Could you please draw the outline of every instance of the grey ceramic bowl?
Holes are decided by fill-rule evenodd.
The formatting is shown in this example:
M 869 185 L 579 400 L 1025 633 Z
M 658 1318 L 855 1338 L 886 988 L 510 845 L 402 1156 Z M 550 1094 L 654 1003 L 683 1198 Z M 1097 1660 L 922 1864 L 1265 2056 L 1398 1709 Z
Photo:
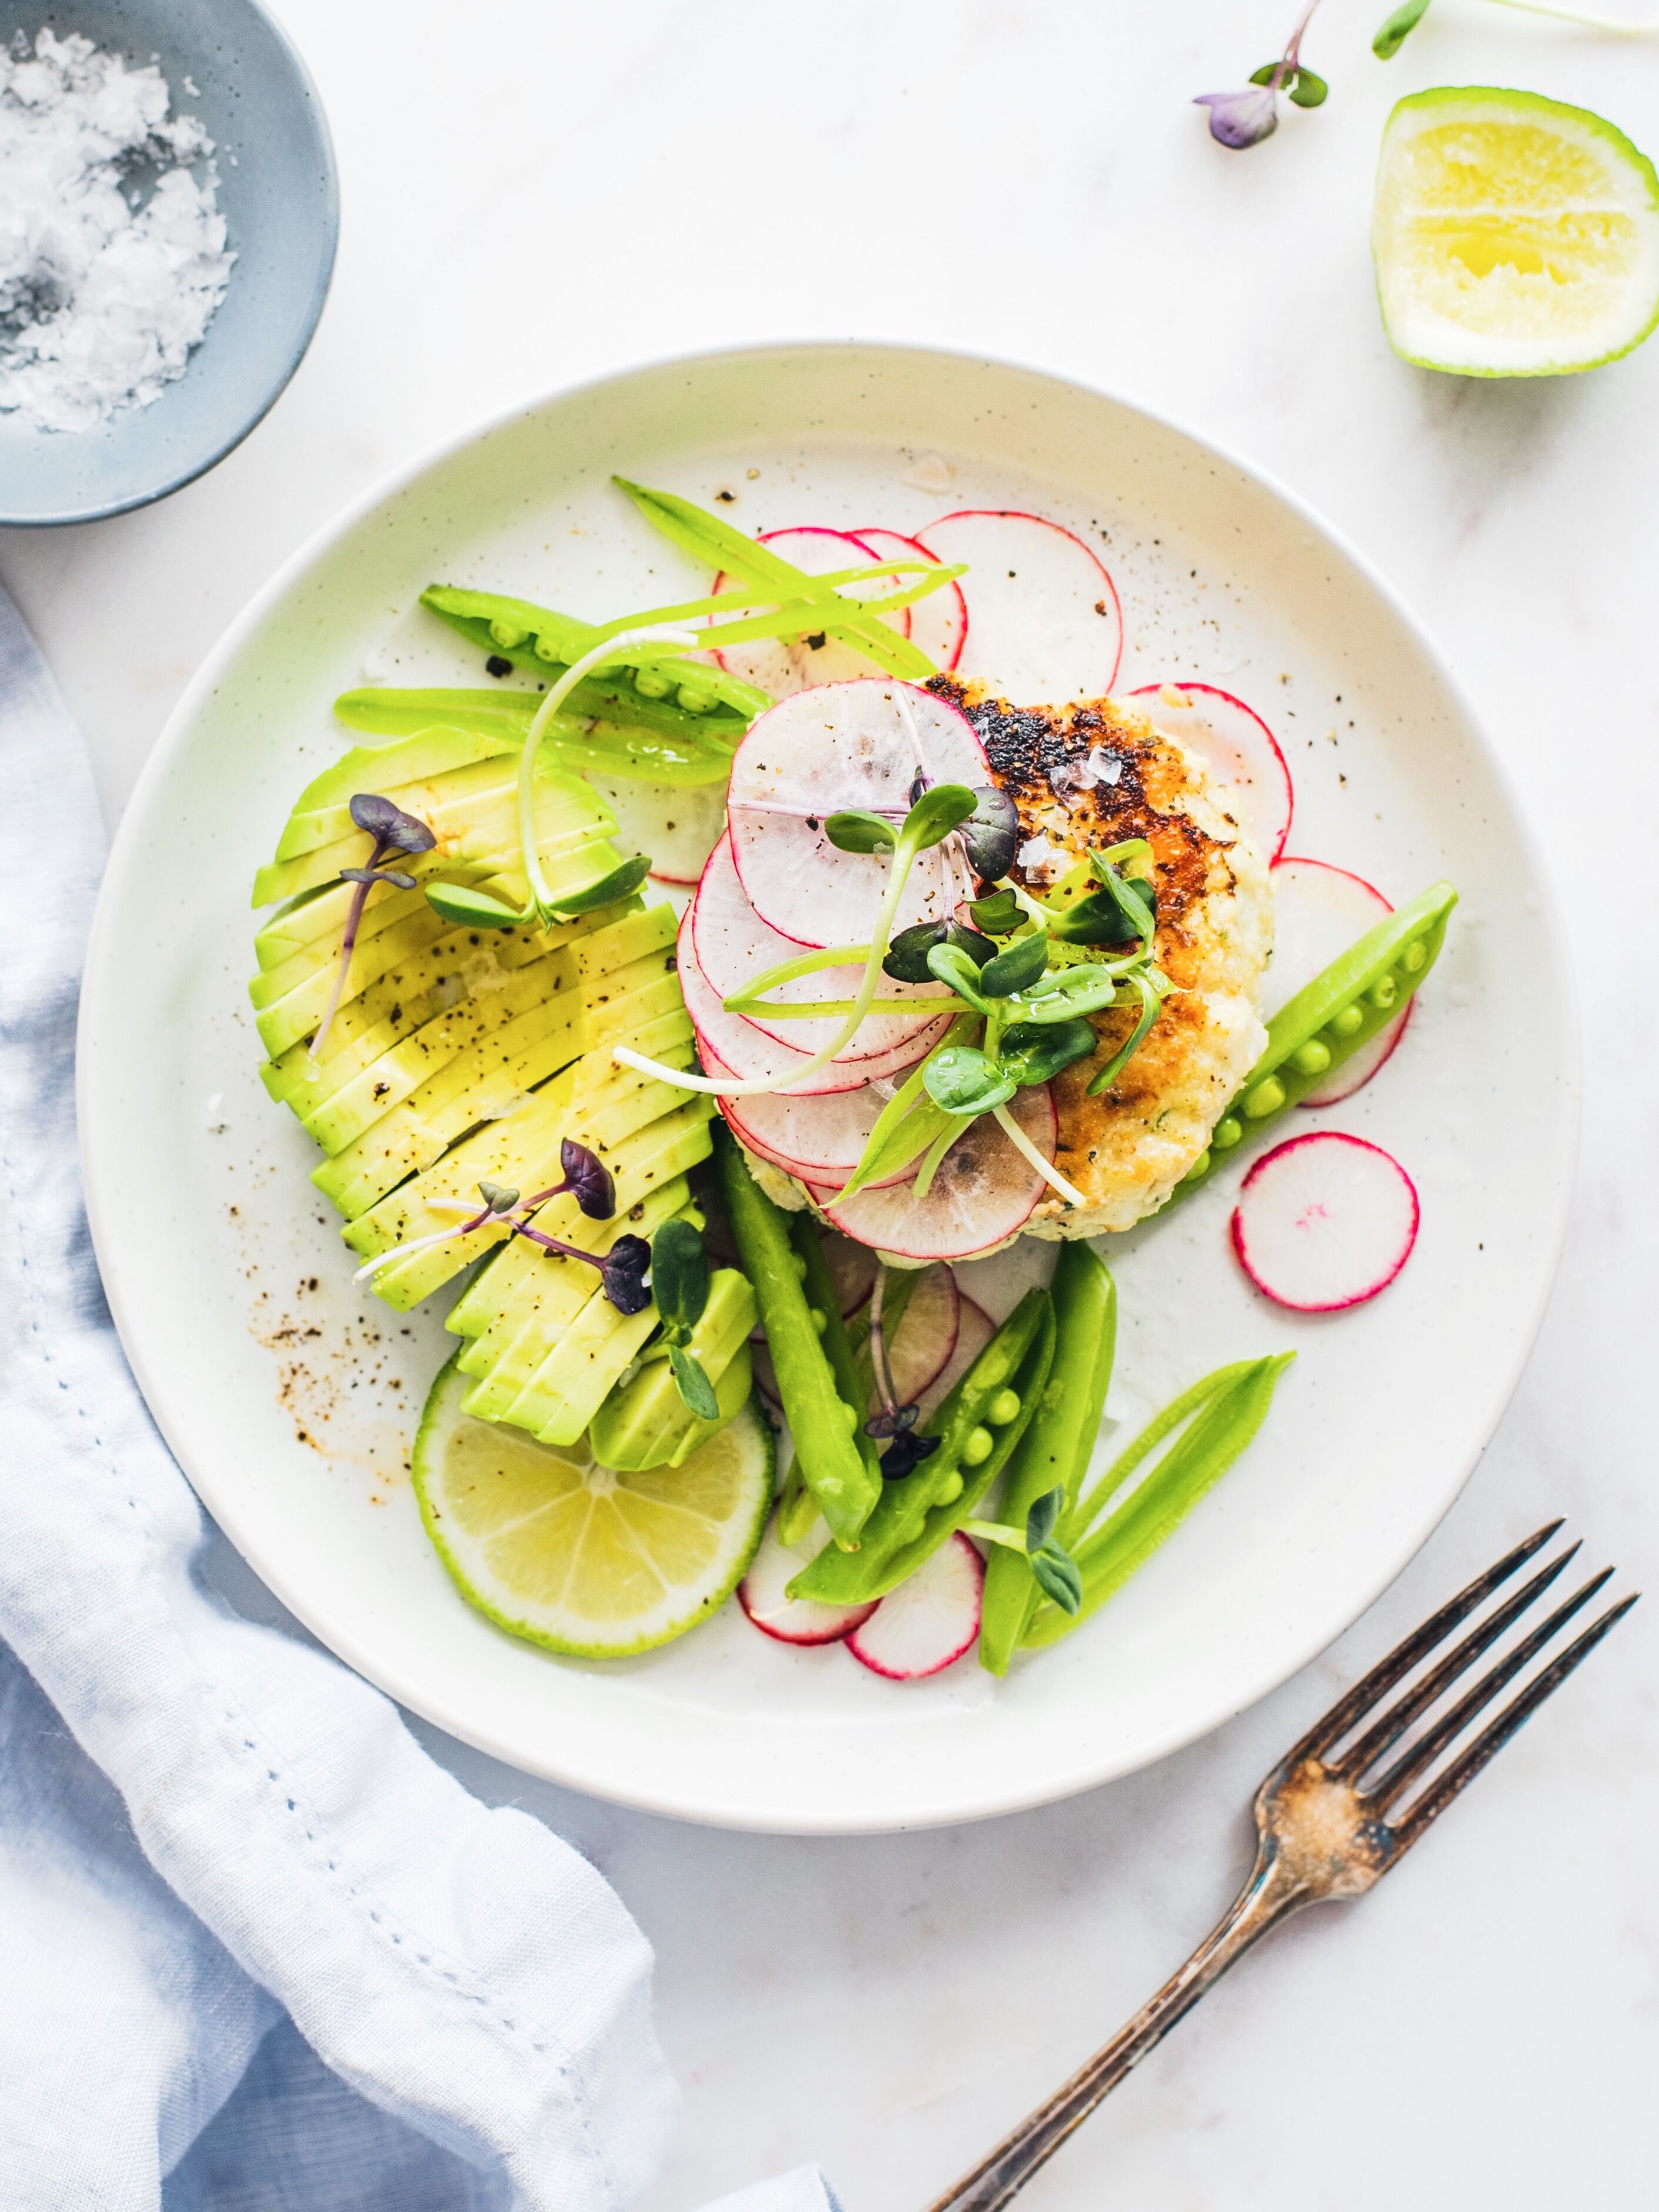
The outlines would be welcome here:
M 222 459 L 259 422 L 288 383 L 308 345 L 327 293 L 338 231 L 337 188 L 332 149 L 321 104 L 300 57 L 255 0 L 0 0 L 0 40 L 48 27 L 59 37 L 76 32 L 143 64 L 155 58 L 173 92 L 174 112 L 197 116 L 216 143 L 220 199 L 235 259 L 226 295 L 182 375 L 149 406 L 125 409 L 90 432 L 42 433 L 0 413 L 0 524 L 49 525 L 92 520 L 150 502 L 188 483 Z M 199 88 L 196 95 L 183 90 L 185 76 Z

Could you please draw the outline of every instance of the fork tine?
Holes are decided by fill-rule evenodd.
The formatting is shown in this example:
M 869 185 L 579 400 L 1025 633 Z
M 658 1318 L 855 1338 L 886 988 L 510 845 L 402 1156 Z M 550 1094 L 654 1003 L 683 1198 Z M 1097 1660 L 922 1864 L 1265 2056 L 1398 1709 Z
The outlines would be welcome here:
M 1588 1627 L 1484 1729 L 1461 1757 L 1417 1802 L 1401 1822 L 1392 1828 L 1391 1864 L 1416 1841 L 1527 1720 L 1542 1705 L 1638 1601 L 1639 1593 L 1633 1593 L 1609 1608 Z
M 1381 1698 L 1418 1664 L 1446 1636 L 1552 1539 L 1564 1523 L 1559 1517 L 1531 1535 L 1461 1592 L 1391 1651 L 1329 1709 L 1286 1755 L 1282 1764 L 1286 1769 L 1321 1754 L 1342 1737 Z
M 1386 1817 L 1387 1808 L 1457 1739 L 1469 1721 L 1530 1664 L 1563 1625 L 1586 1605 L 1611 1577 L 1613 1570 L 1608 1567 L 1578 1590 L 1485 1674 L 1460 1700 L 1428 1730 L 1363 1796 L 1377 1817 Z
M 1355 1784 L 1419 1717 L 1438 1701 L 1444 1690 L 1498 1640 L 1559 1575 L 1581 1548 L 1577 1542 L 1510 1596 L 1495 1612 L 1467 1636 L 1413 1688 L 1401 1698 L 1346 1752 L 1331 1770 Z

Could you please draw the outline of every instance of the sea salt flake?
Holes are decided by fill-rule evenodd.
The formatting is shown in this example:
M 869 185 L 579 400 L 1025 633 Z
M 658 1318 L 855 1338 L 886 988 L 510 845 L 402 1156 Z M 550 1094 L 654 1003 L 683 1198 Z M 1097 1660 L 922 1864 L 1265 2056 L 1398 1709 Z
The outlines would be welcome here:
M 1028 878 L 1047 881 L 1068 864 L 1066 854 L 1040 835 L 1025 841 L 1019 848 L 1017 856 L 1018 863 Z
M 42 431 L 90 429 L 125 406 L 150 404 L 182 372 L 224 295 L 234 255 L 228 251 L 209 137 L 194 118 L 169 118 L 171 91 L 155 65 L 136 69 L 76 33 L 60 40 L 43 27 L 33 42 L 0 46 L 0 410 Z

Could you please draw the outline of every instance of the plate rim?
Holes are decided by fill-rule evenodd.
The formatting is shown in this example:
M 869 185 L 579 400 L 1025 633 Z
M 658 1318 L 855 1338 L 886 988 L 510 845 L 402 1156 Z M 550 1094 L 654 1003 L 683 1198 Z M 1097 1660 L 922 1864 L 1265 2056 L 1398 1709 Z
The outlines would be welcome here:
M 1105 1785 L 1154 1765 L 1214 1733 L 1295 1676 L 1358 1622 L 1408 1566 L 1459 1498 L 1512 1401 L 1534 1346 L 1557 1281 L 1577 1185 L 1583 1125 L 1583 1036 L 1575 975 L 1563 962 L 1557 1007 L 1562 1159 L 1537 1291 L 1509 1362 L 1481 1408 L 1478 1438 L 1443 1498 L 1404 1533 L 1373 1576 L 1363 1577 L 1360 1602 L 1346 1598 L 1309 1625 L 1289 1658 L 1241 1685 L 1224 1711 L 1165 1730 L 1133 1756 L 991 1793 L 965 1786 L 951 1802 L 927 1814 L 903 1813 L 880 1824 L 817 1814 L 788 1822 L 743 1810 L 720 1812 L 647 1786 L 634 1787 L 551 1760 L 532 1765 L 494 1736 L 488 1724 L 463 1722 L 401 1680 L 397 1667 L 375 1660 L 361 1637 L 314 1620 L 301 1595 L 274 1577 L 237 1539 L 234 1513 L 222 1516 L 190 1472 L 165 1414 L 169 1394 L 129 1338 L 130 1296 L 107 1259 L 106 1204 L 90 1138 L 88 1034 L 117 933 L 114 917 L 139 844 L 139 823 L 200 708 L 248 638 L 305 573 L 362 520 L 457 454 L 531 416 L 635 376 L 800 354 L 882 354 L 1006 371 L 1106 402 L 1211 456 L 1279 501 L 1349 564 L 1415 641 L 1476 740 L 1485 765 L 1506 805 L 1548 928 L 1560 933 L 1559 898 L 1505 760 L 1490 738 L 1450 659 L 1426 623 L 1345 532 L 1272 472 L 1175 416 L 1081 376 L 1013 356 L 899 339 L 809 337 L 768 339 L 635 360 L 548 388 L 492 411 L 386 473 L 313 532 L 248 600 L 207 654 L 169 714 L 135 783 L 111 844 L 90 926 L 78 1004 L 75 1090 L 78 1153 L 91 1237 L 113 1322 L 145 1404 L 198 1501 L 268 1589 L 325 1649 L 407 1711 L 510 1768 L 629 1808 L 736 1832 L 857 1836 L 950 1826 L 1023 1812 Z

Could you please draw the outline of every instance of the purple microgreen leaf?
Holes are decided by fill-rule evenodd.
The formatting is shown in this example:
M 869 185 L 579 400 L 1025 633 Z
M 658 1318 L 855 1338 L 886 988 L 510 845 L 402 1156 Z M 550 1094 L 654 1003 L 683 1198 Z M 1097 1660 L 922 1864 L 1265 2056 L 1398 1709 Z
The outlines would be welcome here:
M 651 1260 L 651 1246 L 645 1239 L 629 1232 L 617 1239 L 601 1264 L 601 1280 L 605 1297 L 625 1317 L 642 1311 L 651 1300 L 644 1281 Z
M 916 1425 L 920 1410 L 918 1404 L 912 1403 L 889 1408 L 872 1417 L 865 1425 L 865 1434 L 874 1440 L 885 1440 L 908 1433 Z
M 414 854 L 431 849 L 436 842 L 434 834 L 424 822 L 397 807 L 392 800 L 375 793 L 357 793 L 349 801 L 349 811 L 355 824 L 374 837 L 378 845 Z
M 561 1144 L 561 1164 L 566 1180 L 563 1187 L 574 1195 L 581 1212 L 592 1219 L 610 1219 L 616 1212 L 615 1183 L 608 1170 L 592 1151 L 568 1137 Z
M 1243 150 L 1261 142 L 1277 129 L 1278 118 L 1275 90 L 1272 83 L 1260 90 L 1249 89 L 1230 93 L 1213 93 L 1196 96 L 1194 102 L 1209 107 L 1208 128 L 1212 139 L 1232 150 Z
M 416 878 L 404 872 L 384 868 L 364 868 L 347 867 L 339 872 L 341 879 L 369 886 L 382 882 L 390 884 L 401 890 L 413 890 Z
M 909 1476 L 920 1464 L 939 1449 L 942 1439 L 936 1437 L 925 1437 L 908 1431 L 897 1437 L 878 1463 L 884 1480 L 899 1480 Z

